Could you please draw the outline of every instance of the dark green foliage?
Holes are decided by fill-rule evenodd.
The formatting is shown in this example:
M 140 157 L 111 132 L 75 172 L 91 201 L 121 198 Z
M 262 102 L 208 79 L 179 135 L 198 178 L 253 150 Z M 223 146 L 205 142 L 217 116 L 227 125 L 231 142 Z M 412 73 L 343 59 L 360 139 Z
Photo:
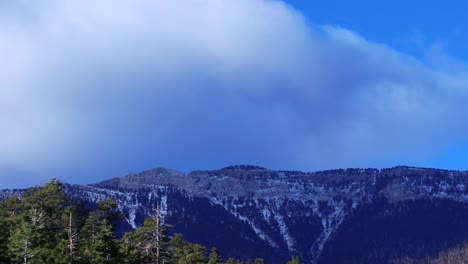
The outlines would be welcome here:
M 212 248 L 211 252 L 210 252 L 208 264 L 223 264 L 224 262 L 222 257 L 218 249 L 216 248 Z
M 95 264 L 102 263 L 118 263 L 118 248 L 116 238 L 111 226 L 105 219 L 101 222 L 97 222 L 98 217 L 94 216 L 89 217 L 88 220 L 83 228 L 83 234 L 82 238 L 84 241 L 82 242 L 83 246 L 82 253 L 83 259 L 85 259 L 87 263 Z
M 109 197 L 109 198 L 98 203 L 98 207 L 96 213 L 98 217 L 99 220 L 106 220 L 112 227 L 113 231 L 115 231 L 118 224 L 119 220 L 123 218 L 124 216 L 122 212 L 118 210 L 118 206 L 115 200 Z
M 287 264 L 302 264 L 302 263 L 298 257 L 293 257 L 291 260 L 286 263 Z
M 10 258 L 12 263 L 30 263 L 32 258 L 34 260 L 37 254 L 37 233 L 34 226 L 23 221 L 20 225 L 15 228 L 13 232 L 9 238 L 8 249 L 8 254 Z
M 9 252 L 9 242 L 14 231 L 18 225 L 19 214 L 20 206 L 20 201 L 16 196 L 7 199 L 2 203 L 0 205 L 0 263 L 10 263 Z
M 242 264 L 242 262 L 238 260 L 233 258 L 229 258 L 226 263 L 227 264 Z
M 155 217 L 147 219 L 142 227 L 132 232 L 126 233 L 120 241 L 115 234 L 118 222 L 124 217 L 119 210 L 116 202 L 111 198 L 101 201 L 93 212 L 87 213 L 83 204 L 77 204 L 70 201 L 64 191 L 63 185 L 57 180 L 53 180 L 41 188 L 33 188 L 27 191 L 21 198 L 15 197 L 9 198 L 0 204 L 0 263 L 5 264 L 23 263 L 28 264 L 121 264 L 204 264 L 223 264 L 223 258 L 217 249 L 213 248 L 209 254 L 204 246 L 187 242 L 180 233 L 170 237 L 158 210 Z M 227 263 L 238 264 L 243 262 L 230 258 Z M 264 264 L 263 260 L 257 259 L 251 264 Z
M 58 180 L 53 180 L 41 188 L 34 188 L 27 191 L 21 199 L 15 198 L 4 203 L 2 209 L 2 214 L 6 216 L 5 224 L 10 228 L 10 233 L 8 237 L 7 254 L 12 263 L 56 263 L 50 259 L 52 253 L 66 237 L 66 220 L 64 212 L 69 207 L 69 201 L 63 190 L 63 186 Z
M 170 245 L 169 249 L 171 253 L 171 263 L 187 264 L 204 263 L 208 263 L 208 258 L 206 257 L 207 249 L 201 245 L 195 244 L 190 243 L 184 240 L 181 234 L 176 234 L 171 240 L 169 244 Z
M 179 253 L 177 258 L 174 259 L 175 263 L 184 264 L 191 264 L 205 263 L 209 262 L 205 255 L 207 252 L 206 248 L 200 245 L 188 243 L 179 249 Z
M 158 217 L 154 217 L 146 220 L 143 226 L 135 231 L 134 232 L 125 234 L 121 242 L 120 252 L 124 255 L 124 263 L 136 263 L 136 259 L 140 263 L 166 263 L 170 257 L 168 237 L 167 232 L 162 223 Z
M 122 239 L 120 244 L 119 253 L 121 257 L 121 263 L 124 264 L 136 264 L 143 263 L 143 258 L 140 252 L 140 248 L 137 242 L 134 237 L 134 233 L 126 233 Z
M 245 264 L 263 264 L 265 263 L 263 259 L 260 259 L 258 258 L 254 260 L 248 259 Z
M 114 233 L 115 229 L 115 225 L 110 224 L 116 222 L 121 216 L 117 209 L 117 204 L 110 198 L 99 203 L 97 210 L 91 213 L 86 220 L 81 232 L 79 244 L 79 252 L 83 262 L 92 264 L 103 263 L 119 263 L 119 249 L 118 242 Z

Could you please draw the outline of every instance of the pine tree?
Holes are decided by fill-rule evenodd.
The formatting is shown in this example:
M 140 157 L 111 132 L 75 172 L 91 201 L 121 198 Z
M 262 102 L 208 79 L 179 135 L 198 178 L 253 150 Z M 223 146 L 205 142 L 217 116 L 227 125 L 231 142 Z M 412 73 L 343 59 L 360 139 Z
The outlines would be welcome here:
M 118 263 L 119 253 L 119 248 L 115 233 L 119 220 L 123 218 L 123 214 L 118 209 L 117 203 L 112 198 L 108 198 L 99 202 L 96 210 L 90 213 L 83 226 L 80 235 L 74 239 L 80 240 L 76 244 L 78 250 L 74 252 L 79 254 L 83 261 L 94 264 L 95 263 Z M 69 230 L 67 232 L 68 248 L 70 253 L 70 245 L 74 243 L 70 239 L 74 236 L 72 231 L 71 236 Z
M 99 202 L 97 208 L 96 213 L 99 217 L 102 220 L 106 219 L 106 220 L 112 227 L 112 228 L 114 232 L 117 228 L 119 221 L 124 218 L 124 216 L 122 212 L 118 209 L 118 205 L 116 201 L 111 197 L 108 197 L 108 198 Z
M 13 262 L 18 261 L 20 257 L 23 263 L 53 263 L 50 254 L 65 237 L 65 232 L 63 228 L 63 213 L 68 204 L 68 199 L 63 190 L 63 185 L 58 181 L 54 179 L 41 188 L 33 188 L 27 191 L 21 200 L 19 208 L 15 213 L 17 214 L 16 220 L 17 222 L 8 243 L 8 249 Z
M 78 230 L 74 219 L 74 215 L 72 211 L 68 212 L 69 217 L 69 221 L 67 229 L 67 235 L 68 241 L 66 242 L 68 257 L 70 263 L 73 263 L 74 258 L 75 259 L 78 246 Z
M 218 249 L 214 247 L 215 248 L 212 248 L 211 252 L 210 252 L 208 264 L 223 264 L 224 262 L 222 257 Z
M 248 259 L 245 264 L 264 264 L 264 260 L 259 258 L 257 258 L 254 260 Z
M 133 232 L 126 233 L 120 243 L 116 238 L 115 233 L 117 225 L 123 214 L 118 210 L 117 203 L 110 198 L 100 202 L 95 211 L 88 214 L 84 212 L 84 206 L 80 206 L 71 202 L 64 192 L 62 184 L 55 179 L 41 188 L 33 188 L 27 191 L 21 198 L 15 197 L 8 199 L 0 204 L 0 263 L 5 264 L 17 263 L 30 264 L 99 264 L 104 263 L 141 264 L 145 263 L 158 264 L 219 264 L 223 263 L 223 259 L 218 250 L 213 248 L 208 258 L 206 248 L 200 245 L 186 242 L 180 234 L 175 234 L 170 241 L 167 232 L 165 222 L 160 210 L 156 210 L 155 216 L 147 219 L 142 227 Z M 226 262 L 232 264 L 241 264 L 241 262 L 231 258 Z M 262 264 L 264 260 L 256 259 L 253 263 Z
M 140 252 L 137 247 L 137 242 L 134 236 L 134 233 L 130 232 L 127 232 L 122 239 L 120 244 L 119 251 L 119 252 L 121 256 L 121 260 L 122 264 L 137 264 L 144 263 L 141 255 Z
M 66 224 L 63 228 L 66 233 L 66 237 L 63 238 L 48 255 L 47 263 L 62 264 L 69 264 L 76 263 L 77 256 L 78 242 L 78 229 L 76 226 L 76 214 L 71 206 L 64 214 L 63 218 L 68 220 Z
M 193 264 L 208 263 L 208 260 L 205 255 L 207 252 L 206 248 L 200 245 L 188 243 L 181 249 L 182 253 L 177 263 L 182 264 Z
M 9 263 L 10 259 L 8 256 L 8 245 L 11 235 L 18 225 L 19 221 L 19 216 L 20 208 L 21 204 L 19 199 L 16 195 L 7 199 L 0 204 L 0 263 Z
M 298 257 L 293 257 L 291 260 L 286 263 L 287 264 L 302 264 L 302 263 Z
M 9 240 L 8 246 L 10 259 L 14 263 L 21 263 L 25 264 L 34 263 L 30 260 L 32 260 L 35 255 L 34 249 L 36 245 L 35 232 L 32 225 L 23 221 L 14 231 Z
M 242 262 L 238 260 L 233 258 L 229 258 L 226 263 L 227 264 L 242 264 Z
M 101 220 L 99 216 L 93 213 L 87 219 L 80 236 L 80 248 L 79 250 L 80 254 L 84 260 L 92 264 L 105 263 L 118 263 L 118 246 L 112 226 L 108 223 L 107 219 Z
M 188 243 L 184 239 L 182 235 L 178 233 L 176 233 L 172 238 L 169 243 L 169 249 L 171 256 L 171 263 L 178 263 L 179 259 L 183 259 L 184 253 L 183 249 Z
M 157 215 L 146 220 L 144 224 L 140 229 L 136 230 L 134 236 L 136 248 L 139 250 L 141 256 L 149 263 L 155 263 L 157 264 L 164 263 L 164 261 L 168 259 L 169 255 L 168 246 L 168 240 L 167 231 L 164 227 L 160 217 L 156 214 Z
M 94 241 L 90 248 L 92 253 L 92 258 L 91 264 L 105 263 L 118 263 L 118 247 L 117 247 L 115 235 L 110 224 L 107 223 L 107 220 L 104 220 L 100 225 Z
M 54 178 L 51 182 L 47 183 L 44 187 L 33 190 L 24 197 L 24 204 L 29 213 L 27 217 L 29 221 L 36 229 L 38 233 L 39 242 L 38 246 L 42 247 L 46 251 L 55 248 L 60 241 L 66 238 L 66 231 L 64 227 L 66 224 L 65 212 L 70 202 L 63 189 L 63 184 Z
M 70 259 L 70 258 L 67 251 L 67 240 L 63 240 L 59 242 L 55 248 L 49 251 L 48 252 L 47 256 L 49 256 L 45 259 L 44 263 L 53 264 L 69 264 L 76 263 L 74 259 Z
M 154 216 L 145 220 L 144 225 L 132 233 L 126 233 L 120 246 L 120 251 L 123 256 L 122 262 L 127 263 L 166 263 L 170 258 L 171 253 L 169 251 L 169 247 L 167 231 L 161 212 L 158 207 Z

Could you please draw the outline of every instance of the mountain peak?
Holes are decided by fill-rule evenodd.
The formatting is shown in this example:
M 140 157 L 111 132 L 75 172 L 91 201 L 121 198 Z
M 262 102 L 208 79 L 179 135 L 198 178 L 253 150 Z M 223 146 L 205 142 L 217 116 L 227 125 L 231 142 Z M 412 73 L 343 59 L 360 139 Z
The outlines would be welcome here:
M 183 173 L 177 170 L 169 168 L 163 167 L 159 167 L 152 169 L 141 172 L 137 174 L 133 174 L 133 175 L 137 175 L 139 177 L 147 177 L 148 175 L 157 176 L 165 176 L 178 175 L 183 174 Z
M 92 184 L 92 186 L 101 187 L 107 187 L 127 189 L 138 189 L 148 187 L 150 188 L 156 185 L 178 185 L 182 182 L 186 181 L 186 175 L 179 171 L 172 169 L 161 167 L 153 169 L 141 172 L 142 173 L 135 173 L 129 174 L 123 177 L 119 177 L 104 181 L 96 184 Z
M 220 170 L 229 171 L 249 171 L 253 170 L 257 171 L 261 170 L 262 171 L 267 170 L 266 168 L 258 166 L 252 165 L 233 165 L 231 166 L 225 167 Z

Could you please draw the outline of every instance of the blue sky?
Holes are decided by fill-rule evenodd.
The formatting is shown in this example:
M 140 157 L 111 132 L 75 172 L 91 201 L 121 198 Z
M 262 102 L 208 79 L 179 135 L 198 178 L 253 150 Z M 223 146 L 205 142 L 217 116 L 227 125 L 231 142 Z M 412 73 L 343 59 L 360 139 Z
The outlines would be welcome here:
M 312 25 L 334 25 L 344 27 L 369 40 L 387 45 L 403 53 L 423 61 L 430 61 L 430 54 L 432 49 L 439 49 L 444 51 L 445 55 L 465 63 L 468 59 L 468 48 L 466 44 L 468 40 L 468 18 L 463 10 L 467 7 L 465 2 L 460 0 L 442 1 L 426 1 L 422 0 L 408 1 L 370 1 L 366 0 L 350 1 L 337 0 L 323 1 L 287 0 L 287 2 L 302 12 Z M 464 139 L 446 146 L 431 158 L 417 164 L 421 166 L 468 170 L 468 140 Z M 400 164 L 412 164 L 408 160 L 402 159 Z
M 253 164 L 275 169 L 314 170 L 351 167 L 386 167 L 406 165 L 468 170 L 468 126 L 464 109 L 468 101 L 468 80 L 465 7 L 461 1 L 379 1 L 280 1 L 260 0 L 84 1 L 67 1 L 49 0 L 33 3 L 26 1 L 8 0 L 0 2 L 0 176 L 0 187 L 23 187 L 43 183 L 53 177 L 72 183 L 88 183 L 162 166 L 187 172 L 198 169 L 214 169 L 234 164 Z
M 442 45 L 445 51 L 454 56 L 466 58 L 467 50 L 466 44 L 467 29 L 466 24 L 467 20 L 464 10 L 467 4 L 460 0 L 440 1 L 424 1 L 420 0 L 408 1 L 371 1 L 367 0 L 345 1 L 341 0 L 321 1 L 290 0 L 287 2 L 302 11 L 311 23 L 317 25 L 325 24 L 342 26 L 370 40 L 386 44 L 420 58 L 431 45 Z

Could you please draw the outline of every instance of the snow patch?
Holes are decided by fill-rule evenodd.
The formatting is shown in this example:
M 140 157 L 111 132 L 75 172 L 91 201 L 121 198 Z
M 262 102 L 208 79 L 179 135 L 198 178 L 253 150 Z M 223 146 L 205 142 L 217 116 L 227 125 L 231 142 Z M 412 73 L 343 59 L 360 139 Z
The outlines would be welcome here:
M 136 223 L 135 222 L 136 217 L 136 213 L 135 209 L 131 209 L 129 212 L 128 223 L 133 227 L 131 228 L 136 229 L 137 227 Z
M 284 221 L 283 216 L 278 213 L 276 213 L 274 217 L 278 224 L 280 229 L 280 232 L 282 236 L 284 241 L 285 241 L 288 248 L 288 250 L 290 253 L 294 251 L 295 247 L 295 241 L 293 237 L 290 234 L 286 224 Z
M 278 245 L 267 235 L 259 228 L 249 219 L 239 214 L 235 214 L 237 218 L 248 223 L 251 228 L 252 228 L 259 238 L 269 243 L 269 245 L 275 248 L 278 248 Z

